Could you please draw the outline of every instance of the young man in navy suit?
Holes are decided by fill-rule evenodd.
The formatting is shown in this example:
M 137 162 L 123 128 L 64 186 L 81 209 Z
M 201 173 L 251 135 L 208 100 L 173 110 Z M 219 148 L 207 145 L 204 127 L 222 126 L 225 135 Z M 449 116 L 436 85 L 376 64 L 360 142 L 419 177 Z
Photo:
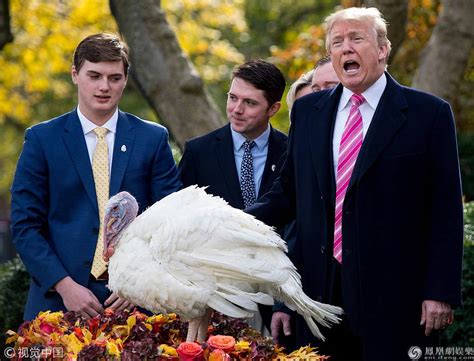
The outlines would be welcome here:
M 297 232 L 293 259 L 301 274 L 304 291 L 314 299 L 343 306 L 345 312 L 342 324 L 324 332 L 327 337 L 320 350 L 335 360 L 374 360 L 397 361 L 417 358 L 439 342 L 439 331 L 453 322 L 453 308 L 461 305 L 461 279 L 463 236 L 463 219 L 462 198 L 454 119 L 448 103 L 432 95 L 399 85 L 385 70 L 390 49 L 385 22 L 376 8 L 350 8 L 336 12 L 327 18 L 326 46 L 341 84 L 332 90 L 325 90 L 305 96 L 294 104 L 287 157 L 279 178 L 270 191 L 247 211 L 266 223 L 277 226 L 296 216 Z M 317 343 L 302 325 L 296 329 L 298 343 Z
M 181 179 L 184 186 L 194 185 L 207 186 L 206 191 L 211 194 L 222 197 L 233 207 L 242 209 L 254 202 L 247 200 L 243 178 L 246 173 L 245 160 L 245 142 L 254 141 L 251 151 L 253 201 L 261 195 L 268 191 L 279 172 L 283 161 L 282 156 L 286 152 L 287 136 L 270 126 L 269 119 L 279 111 L 281 105 L 280 101 L 285 88 L 285 80 L 281 72 L 274 64 L 261 60 L 251 60 L 235 68 L 232 77 L 232 82 L 228 94 L 226 110 L 229 123 L 223 127 L 205 135 L 193 139 L 186 142 L 185 149 L 179 168 Z M 251 325 L 262 329 L 257 321 Z
M 163 127 L 119 110 L 118 105 L 127 81 L 129 66 L 128 48 L 117 36 L 106 34 L 94 34 L 82 40 L 75 50 L 71 77 L 78 90 L 78 106 L 73 111 L 34 126 L 26 130 L 24 143 L 11 189 L 12 199 L 11 210 L 12 238 L 17 250 L 31 277 L 30 289 L 24 315 L 26 320 L 34 318 L 39 311 L 69 310 L 78 312 L 86 318 L 93 317 L 102 312 L 106 306 L 120 311 L 133 306 L 107 289 L 107 271 L 95 276 L 91 274 L 95 254 L 98 247 L 100 227 L 98 185 L 100 178 L 107 185 L 103 200 L 121 191 L 128 191 L 136 197 L 142 211 L 157 201 L 180 188 L 180 181 L 168 142 L 168 131 Z M 101 152 L 103 163 L 95 163 L 95 155 L 101 141 L 103 145 Z M 99 138 L 98 127 L 105 133 Z

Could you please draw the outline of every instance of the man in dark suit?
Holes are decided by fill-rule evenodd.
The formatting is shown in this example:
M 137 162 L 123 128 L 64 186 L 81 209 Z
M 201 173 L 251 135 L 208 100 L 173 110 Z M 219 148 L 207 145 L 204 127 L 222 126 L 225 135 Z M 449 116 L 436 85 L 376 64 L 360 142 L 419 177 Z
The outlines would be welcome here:
M 115 36 L 107 34 L 95 34 L 84 39 L 75 50 L 71 76 L 78 89 L 78 107 L 71 112 L 27 129 L 23 149 L 19 159 L 11 191 L 12 196 L 11 217 L 13 241 L 32 278 L 24 315 L 27 320 L 34 318 L 40 310 L 68 310 L 77 311 L 85 317 L 93 317 L 108 307 L 120 310 L 133 306 L 106 289 L 107 279 L 106 267 L 101 256 L 101 216 L 107 198 L 125 189 L 137 198 L 141 210 L 180 188 L 180 182 L 168 142 L 168 131 L 163 127 L 118 110 L 118 105 L 127 81 L 129 65 L 127 46 Z
M 205 190 L 211 194 L 222 197 L 233 207 L 242 209 L 252 204 L 256 198 L 269 190 L 281 167 L 282 158 L 287 146 L 287 137 L 269 124 L 270 118 L 277 113 L 281 105 L 280 101 L 285 88 L 285 80 L 279 69 L 272 64 L 262 60 L 251 60 L 241 65 L 234 70 L 230 89 L 228 95 L 226 111 L 230 123 L 206 135 L 187 141 L 179 169 L 183 186 L 196 185 L 209 187 Z M 249 174 L 245 159 L 250 160 L 251 174 L 249 183 L 244 178 Z M 245 148 L 249 142 L 253 142 L 247 158 Z M 254 325 L 259 327 L 258 321 Z M 250 192 L 248 187 L 250 182 Z
M 452 309 L 460 305 L 463 227 L 462 200 L 454 120 L 449 104 L 434 96 L 399 85 L 385 70 L 390 48 L 385 22 L 376 8 L 351 8 L 336 12 L 327 18 L 326 46 L 341 84 L 334 89 L 314 93 L 297 100 L 293 108 L 288 154 L 279 178 L 270 191 L 248 210 L 264 222 L 277 226 L 296 216 L 297 236 L 293 258 L 302 276 L 303 288 L 313 299 L 342 305 L 345 311 L 342 325 L 326 331 L 327 342 L 321 344 L 322 353 L 332 355 L 334 360 L 409 360 L 426 351 L 425 346 L 437 344 L 440 330 L 452 323 Z M 296 332 L 299 343 L 315 342 L 301 326 Z

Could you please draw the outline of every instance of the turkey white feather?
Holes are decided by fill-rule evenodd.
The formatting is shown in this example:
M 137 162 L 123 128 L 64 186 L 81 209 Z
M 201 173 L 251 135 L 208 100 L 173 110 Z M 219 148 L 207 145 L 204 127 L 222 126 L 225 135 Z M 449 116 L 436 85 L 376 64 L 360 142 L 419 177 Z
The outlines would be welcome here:
M 121 192 L 109 200 L 104 221 L 104 258 L 109 260 L 109 288 L 120 296 L 137 305 L 156 313 L 174 312 L 190 322 L 188 340 L 204 339 L 209 308 L 233 317 L 250 317 L 258 308 L 258 303 L 272 306 L 274 298 L 303 316 L 315 336 L 324 339 L 317 324 L 328 327 L 340 321 L 338 317 L 342 312 L 341 308 L 313 301 L 302 291 L 299 273 L 286 254 L 286 244 L 272 228 L 240 210 L 230 206 L 221 198 L 207 194 L 203 188 L 191 186 L 166 197 L 149 208 L 136 218 L 138 207 L 135 199 L 128 192 Z

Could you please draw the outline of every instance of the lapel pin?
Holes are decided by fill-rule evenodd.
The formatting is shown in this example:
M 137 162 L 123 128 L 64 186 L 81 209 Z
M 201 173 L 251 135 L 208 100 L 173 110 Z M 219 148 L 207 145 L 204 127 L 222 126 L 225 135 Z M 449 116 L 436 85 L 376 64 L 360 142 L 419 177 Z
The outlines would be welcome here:
M 274 164 L 271 165 L 271 170 L 274 172 L 276 169 L 276 165 Z
M 121 147 L 121 151 L 124 152 L 126 152 L 127 148 L 126 145 L 122 145 Z

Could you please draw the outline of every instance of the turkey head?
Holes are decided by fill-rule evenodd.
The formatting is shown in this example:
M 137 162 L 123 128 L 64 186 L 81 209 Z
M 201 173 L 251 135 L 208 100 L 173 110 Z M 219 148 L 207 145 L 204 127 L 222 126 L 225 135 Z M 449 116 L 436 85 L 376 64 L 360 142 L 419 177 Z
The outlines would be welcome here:
M 104 229 L 104 249 L 103 254 L 104 260 L 108 261 L 110 257 L 114 254 L 115 247 L 122 233 L 127 227 L 136 217 L 138 213 L 138 204 L 135 198 L 130 193 L 123 191 L 110 198 L 106 206 L 106 207 L 103 225 Z

